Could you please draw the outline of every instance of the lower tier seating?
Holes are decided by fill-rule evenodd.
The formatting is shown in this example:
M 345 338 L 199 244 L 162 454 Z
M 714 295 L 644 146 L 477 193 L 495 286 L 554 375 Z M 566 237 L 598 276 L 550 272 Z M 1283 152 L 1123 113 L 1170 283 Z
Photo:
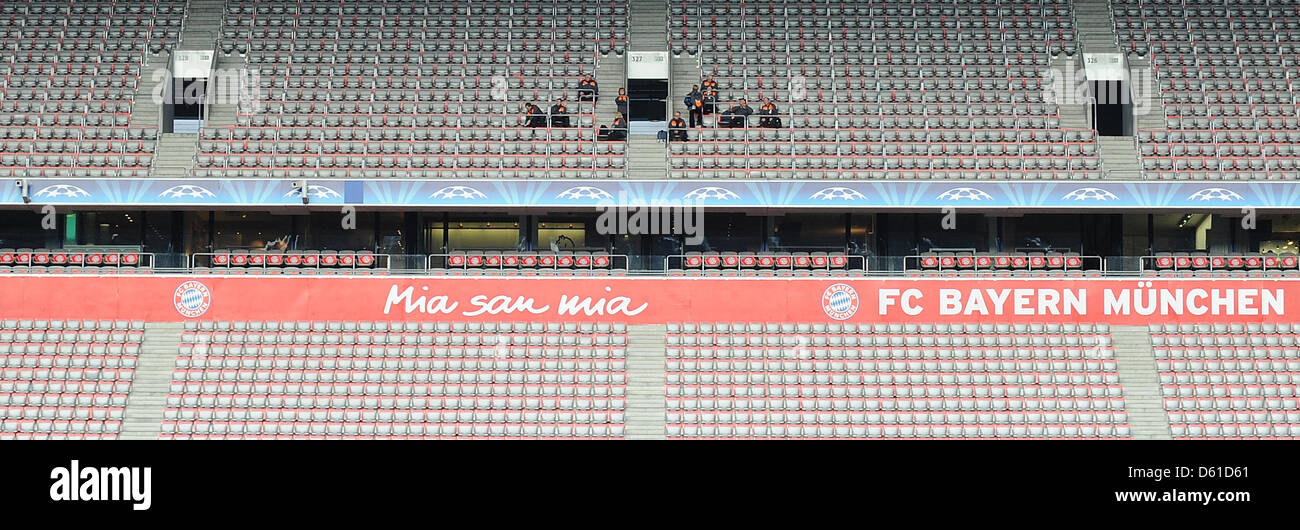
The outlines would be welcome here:
M 143 322 L 76 320 L 24 320 L 4 320 L 0 327 L 0 439 L 116 439 L 120 430 L 143 335 Z
M 1231 438 L 1236 439 L 1280 438 L 1291 439 L 1300 437 L 1300 409 L 1297 389 L 1300 384 L 1300 324 L 1292 323 L 1239 324 L 1202 323 L 1198 324 L 1153 324 L 1149 326 L 1163 398 L 1175 439 Z
M 264 322 L 188 322 L 167 399 L 161 438 L 170 439 L 251 438 L 295 438 L 440 439 L 461 438 L 528 439 L 543 438 L 614 439 L 623 438 L 626 385 L 626 325 L 562 323 Z
M 1087 324 L 970 324 L 904 325 L 900 324 L 674 323 L 668 326 L 667 381 L 667 432 L 669 438 L 931 438 L 954 439 L 1055 438 L 1105 439 L 1130 437 L 1130 429 L 1108 326 Z

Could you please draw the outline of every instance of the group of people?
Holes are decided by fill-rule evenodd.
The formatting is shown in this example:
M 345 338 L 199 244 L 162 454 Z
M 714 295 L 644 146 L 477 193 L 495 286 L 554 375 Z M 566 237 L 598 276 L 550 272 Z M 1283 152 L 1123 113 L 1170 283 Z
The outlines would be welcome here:
M 524 126 L 532 128 L 565 128 L 572 127 L 571 117 L 566 102 L 566 98 L 562 96 L 550 107 L 549 112 L 545 112 L 537 105 L 531 102 L 525 104 Z M 620 88 L 615 102 L 618 109 L 618 114 L 609 126 L 599 126 L 598 139 L 604 141 L 622 141 L 627 139 L 628 130 L 627 119 L 629 103 L 626 88 Z M 598 83 L 592 75 L 586 73 L 579 81 L 577 89 L 578 101 L 586 101 L 597 102 L 599 98 L 599 90 Z
M 668 141 L 688 141 L 687 129 L 704 127 L 703 116 L 717 113 L 718 83 L 710 74 L 698 85 L 694 85 L 683 101 L 687 109 L 689 121 L 683 119 L 681 111 L 675 111 L 668 125 Z M 524 124 L 528 127 L 537 128 L 551 127 L 556 128 L 573 127 L 565 97 L 559 97 L 546 113 L 532 102 L 525 104 Z M 610 125 L 600 125 L 598 133 L 598 141 L 626 141 L 628 134 L 629 101 L 626 88 L 620 88 L 615 102 L 619 112 Z M 746 128 L 749 118 L 756 112 L 743 98 L 719 114 L 718 128 Z M 758 111 L 758 128 L 782 128 L 782 119 L 774 102 L 770 98 L 764 100 Z M 578 101 L 598 102 L 599 98 L 599 85 L 591 74 L 584 74 L 577 85 Z
M 550 108 L 549 113 L 543 112 L 541 108 L 531 102 L 525 104 L 525 126 L 532 128 L 544 128 L 548 126 L 548 116 L 549 118 L 549 127 L 572 127 L 571 119 L 567 109 L 566 98 L 560 96 Z
M 687 128 L 698 128 L 703 126 L 703 116 L 714 114 L 717 104 L 718 84 L 711 74 L 702 81 L 701 85 L 693 85 L 691 92 L 683 99 L 689 115 L 689 123 L 682 119 L 681 112 L 677 110 L 669 123 L 669 141 L 688 141 Z M 719 114 L 718 128 L 745 128 L 749 117 L 755 113 L 746 100 L 742 98 L 731 107 Z M 758 112 L 758 126 L 765 128 L 779 128 L 783 126 L 775 103 L 770 99 L 765 99 Z

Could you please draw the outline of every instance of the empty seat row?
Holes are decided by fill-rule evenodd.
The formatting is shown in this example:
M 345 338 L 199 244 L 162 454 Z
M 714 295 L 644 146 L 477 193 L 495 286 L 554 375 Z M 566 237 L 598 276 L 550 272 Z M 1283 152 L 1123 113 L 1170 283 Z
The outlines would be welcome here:
M 597 269 L 627 268 L 627 262 L 625 257 L 606 254 L 577 251 L 573 252 L 529 253 L 497 252 L 455 252 L 451 254 L 430 256 L 430 268 L 457 269 Z
M 0 249 L 0 267 L 26 267 L 30 266 L 47 267 L 60 267 L 64 266 L 75 267 L 94 267 L 100 269 L 123 268 L 152 268 L 151 255 L 136 252 L 130 253 L 75 251 L 56 249 Z

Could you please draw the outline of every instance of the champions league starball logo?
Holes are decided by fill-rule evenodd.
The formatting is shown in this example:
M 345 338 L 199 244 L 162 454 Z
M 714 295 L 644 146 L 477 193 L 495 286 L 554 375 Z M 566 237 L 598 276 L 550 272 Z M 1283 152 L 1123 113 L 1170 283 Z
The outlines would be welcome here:
M 857 290 L 846 284 L 838 283 L 830 286 L 824 291 L 821 300 L 822 307 L 826 315 L 832 319 L 839 321 L 846 320 L 854 316 L 859 307 L 860 302 Z
M 210 290 L 206 285 L 198 281 L 191 280 L 183 283 L 175 289 L 173 302 L 175 307 L 180 314 L 187 318 L 196 318 L 202 316 L 209 309 L 212 299 Z

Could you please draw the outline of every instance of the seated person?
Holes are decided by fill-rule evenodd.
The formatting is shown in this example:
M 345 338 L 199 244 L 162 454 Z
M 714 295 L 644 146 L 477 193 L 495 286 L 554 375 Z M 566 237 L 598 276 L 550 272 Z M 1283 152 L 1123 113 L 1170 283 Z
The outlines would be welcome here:
M 543 111 L 536 105 L 530 102 L 525 105 L 525 109 L 526 115 L 524 120 L 526 127 L 535 128 L 543 128 L 547 126 L 547 118 Z
M 669 141 L 687 141 L 687 125 L 686 121 L 682 119 L 680 111 L 676 111 L 673 118 L 669 121 L 668 128 L 669 133 L 668 136 Z
M 607 129 L 604 125 L 600 128 L 600 132 L 598 136 L 598 140 L 607 141 L 624 141 L 627 139 L 628 129 L 627 122 L 619 115 Z
M 550 109 L 551 121 L 551 127 L 571 127 L 571 122 L 569 112 L 565 103 L 565 99 L 561 96 Z
M 626 120 L 620 115 L 615 118 L 611 126 L 610 135 L 610 140 L 617 141 L 624 141 L 627 139 L 628 131 L 628 125 Z
M 718 94 L 718 83 L 710 73 L 702 83 L 704 99 L 703 112 L 704 115 L 712 115 L 715 111 Z
M 578 101 L 597 101 L 598 97 L 598 88 L 596 80 L 589 74 L 585 74 L 580 80 L 578 88 Z
M 719 123 L 719 127 L 726 128 L 741 128 L 745 127 L 747 117 L 753 114 L 753 110 L 747 103 L 746 99 L 741 99 L 738 103 L 723 113 Z
M 766 128 L 782 128 L 782 121 L 778 114 L 776 106 L 769 98 L 760 108 L 759 115 L 760 115 L 759 126 Z

